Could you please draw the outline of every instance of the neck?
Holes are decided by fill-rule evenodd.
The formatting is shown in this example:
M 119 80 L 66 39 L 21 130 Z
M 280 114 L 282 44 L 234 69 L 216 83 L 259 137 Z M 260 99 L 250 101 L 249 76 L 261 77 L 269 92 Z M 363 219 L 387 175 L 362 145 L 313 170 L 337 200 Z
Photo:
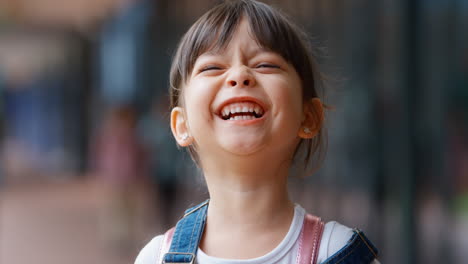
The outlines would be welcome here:
M 287 190 L 287 181 L 290 164 L 289 160 L 272 160 L 271 157 L 234 157 L 218 159 L 211 163 L 203 162 L 203 169 L 207 183 L 210 195 L 210 208 L 215 208 L 219 205 L 225 213 L 233 212 L 237 213 L 246 211 L 263 211 L 272 208 L 276 211 L 283 206 L 289 207 L 290 203 Z M 225 160 L 229 162 L 220 162 Z
M 239 160 L 231 157 L 229 164 L 225 164 L 217 162 L 211 164 L 205 162 L 203 167 L 210 195 L 210 204 L 208 210 L 207 223 L 203 240 L 201 247 L 206 253 L 213 256 L 242 258 L 257 257 L 259 253 L 265 253 L 273 249 L 284 237 L 289 229 L 294 212 L 294 205 L 289 199 L 287 189 L 287 181 L 289 162 L 273 162 L 269 160 L 249 159 Z M 250 252 L 248 248 L 243 248 L 232 244 L 230 252 L 222 250 L 215 245 L 226 245 L 226 240 L 239 241 L 251 241 L 254 236 L 259 239 L 255 241 L 256 245 L 262 244 L 264 248 L 256 246 L 251 247 L 254 251 Z M 237 255 L 230 255 L 235 251 Z M 232 250 L 233 246 L 238 248 Z
M 291 212 L 292 204 L 289 199 L 287 192 L 287 186 L 286 179 L 281 179 L 281 182 L 275 182 L 271 181 L 266 184 L 260 186 L 255 184 L 244 185 L 227 180 L 224 184 L 219 182 L 209 184 L 210 196 L 210 204 L 208 212 L 208 220 L 216 220 L 229 225 L 238 225 L 244 227 L 248 227 L 257 228 L 257 226 L 268 227 L 265 225 L 274 222 L 278 216 L 285 216 L 278 213 L 281 212 Z

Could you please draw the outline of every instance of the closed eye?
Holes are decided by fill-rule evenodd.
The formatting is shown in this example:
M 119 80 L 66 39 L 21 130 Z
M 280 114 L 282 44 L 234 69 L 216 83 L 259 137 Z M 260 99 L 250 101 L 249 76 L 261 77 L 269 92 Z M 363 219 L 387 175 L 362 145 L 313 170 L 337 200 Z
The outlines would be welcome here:
M 203 72 L 215 70 L 221 70 L 221 67 L 212 65 L 208 66 L 207 66 L 200 69 L 199 72 Z
M 256 66 L 258 68 L 280 68 L 278 65 L 272 64 L 263 63 Z

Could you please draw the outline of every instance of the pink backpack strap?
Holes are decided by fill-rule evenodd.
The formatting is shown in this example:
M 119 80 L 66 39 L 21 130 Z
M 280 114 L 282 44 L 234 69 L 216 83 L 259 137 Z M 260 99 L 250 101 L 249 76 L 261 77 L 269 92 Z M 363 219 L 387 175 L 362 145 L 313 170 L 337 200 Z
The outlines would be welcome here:
M 324 223 L 318 217 L 308 214 L 307 214 L 304 219 L 303 227 L 299 239 L 299 247 L 296 264 L 315 264 L 317 260 L 320 244 L 324 227 Z
M 170 229 L 164 234 L 163 240 L 160 247 L 159 254 L 158 264 L 162 263 L 163 258 L 164 254 L 168 252 L 170 248 L 171 244 L 175 229 L 175 227 L 174 227 Z

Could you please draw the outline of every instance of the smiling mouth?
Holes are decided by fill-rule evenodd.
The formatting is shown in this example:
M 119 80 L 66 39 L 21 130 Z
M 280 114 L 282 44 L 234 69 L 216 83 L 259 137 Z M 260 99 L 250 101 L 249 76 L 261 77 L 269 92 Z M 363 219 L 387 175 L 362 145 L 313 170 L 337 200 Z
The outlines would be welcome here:
M 224 120 L 252 120 L 263 117 L 265 111 L 262 106 L 254 102 L 236 102 L 229 104 L 225 105 L 221 110 L 219 116 Z

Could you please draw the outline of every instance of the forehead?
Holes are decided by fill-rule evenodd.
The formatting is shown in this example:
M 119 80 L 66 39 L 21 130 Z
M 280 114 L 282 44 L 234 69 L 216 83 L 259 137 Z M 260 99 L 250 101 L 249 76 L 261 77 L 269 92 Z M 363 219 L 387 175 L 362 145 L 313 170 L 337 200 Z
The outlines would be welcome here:
M 261 17 L 244 14 L 237 17 L 227 17 L 213 21 L 208 19 L 195 28 L 193 36 L 188 38 L 193 42 L 186 47 L 190 50 L 188 58 L 189 60 L 187 65 L 186 78 L 191 72 L 196 62 L 201 56 L 222 55 L 225 51 L 231 47 L 237 47 L 241 46 L 242 51 L 246 53 L 247 56 L 255 54 L 259 54 L 269 52 L 279 55 L 289 62 L 288 50 L 282 42 L 280 37 L 281 35 L 277 27 L 268 26 L 269 22 Z M 271 23 L 274 25 L 279 23 Z
M 261 53 L 272 52 L 269 48 L 261 45 L 257 39 L 253 34 L 247 20 L 243 18 L 236 28 L 228 42 L 222 44 L 216 42 L 205 51 L 199 56 L 209 56 L 222 55 L 226 52 L 224 51 L 234 48 L 240 49 L 248 55 L 252 55 Z
M 241 45 L 250 50 L 266 51 L 270 49 L 263 44 L 262 37 L 252 30 L 252 27 L 248 19 L 243 16 L 232 23 L 216 25 L 214 29 L 209 29 L 208 35 L 204 38 L 197 53 L 198 55 L 205 54 L 217 54 L 221 53 L 232 46 Z

